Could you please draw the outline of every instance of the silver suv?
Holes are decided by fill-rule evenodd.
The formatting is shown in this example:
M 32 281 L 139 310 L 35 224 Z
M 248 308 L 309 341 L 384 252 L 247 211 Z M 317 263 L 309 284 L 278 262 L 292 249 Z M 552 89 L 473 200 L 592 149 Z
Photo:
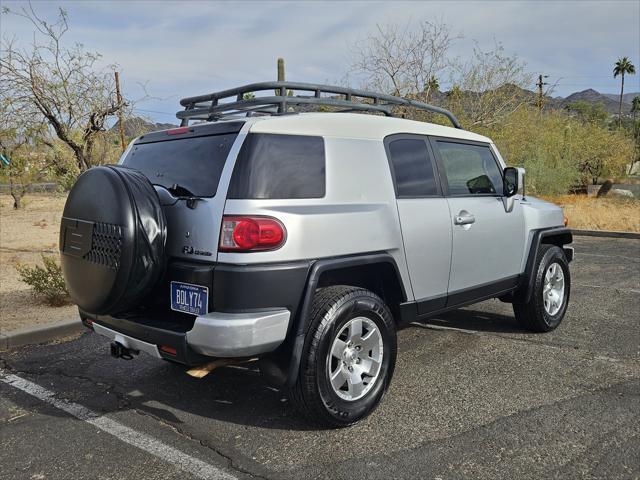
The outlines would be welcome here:
M 490 139 L 461 129 L 451 112 L 410 100 L 344 88 L 272 81 L 182 100 L 180 128 L 150 133 L 133 140 L 117 166 L 95 167 L 82 175 L 70 193 L 64 212 L 60 236 L 63 269 L 70 293 L 86 326 L 111 340 L 111 353 L 126 359 L 140 352 L 193 367 L 220 358 L 258 358 L 261 371 L 269 383 L 289 391 L 293 400 L 312 421 L 331 426 L 348 426 L 368 415 L 380 401 L 391 380 L 396 360 L 396 331 L 402 326 L 493 297 L 512 303 L 516 319 L 526 328 L 540 333 L 557 328 L 566 311 L 570 292 L 571 233 L 558 206 L 523 195 L 524 170 L 508 167 Z M 449 118 L 453 127 L 392 117 L 392 113 L 408 109 Z M 318 104 L 330 112 L 307 112 Z M 364 115 L 353 111 L 371 111 L 385 115 Z

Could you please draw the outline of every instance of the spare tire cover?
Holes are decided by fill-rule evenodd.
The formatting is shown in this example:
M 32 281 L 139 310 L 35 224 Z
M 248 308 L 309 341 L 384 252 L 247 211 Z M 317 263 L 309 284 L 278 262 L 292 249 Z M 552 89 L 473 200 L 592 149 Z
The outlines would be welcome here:
M 118 166 L 101 166 L 92 168 L 81 175 L 70 192 L 64 209 L 60 233 L 61 264 L 67 287 L 73 301 L 84 311 L 96 314 L 108 314 L 126 311 L 136 305 L 155 285 L 163 273 L 166 236 L 166 221 L 156 191 L 147 178 L 140 171 Z

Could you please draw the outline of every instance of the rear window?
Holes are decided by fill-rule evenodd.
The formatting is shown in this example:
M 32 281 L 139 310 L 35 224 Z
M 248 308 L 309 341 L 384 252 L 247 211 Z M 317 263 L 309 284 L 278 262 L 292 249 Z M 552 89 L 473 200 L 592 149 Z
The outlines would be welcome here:
M 249 134 L 246 139 L 237 158 L 227 198 L 236 199 L 289 199 L 322 198 L 325 194 L 325 155 L 323 137 L 273 134 Z
M 134 145 L 122 164 L 138 170 L 148 177 L 152 184 L 161 186 L 170 189 L 177 184 L 177 191 L 179 195 L 192 195 L 200 197 L 211 197 L 215 196 L 220 178 L 226 159 L 237 134 L 227 134 L 170 140 Z

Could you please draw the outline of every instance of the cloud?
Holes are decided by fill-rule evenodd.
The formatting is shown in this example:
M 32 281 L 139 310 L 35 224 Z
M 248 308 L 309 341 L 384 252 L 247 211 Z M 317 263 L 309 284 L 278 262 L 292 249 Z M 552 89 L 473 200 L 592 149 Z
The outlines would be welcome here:
M 214 2 L 191 1 L 63 2 L 59 3 L 68 11 L 71 24 L 69 38 L 103 54 L 105 63 L 120 64 L 127 95 L 137 97 L 141 91 L 137 83 L 147 83 L 150 94 L 163 99 L 148 102 L 144 109 L 174 112 L 181 97 L 275 77 L 275 59 L 285 57 L 288 78 L 303 81 L 323 82 L 342 78 L 349 66 L 349 45 L 373 29 L 377 23 L 442 19 L 465 37 L 451 51 L 462 58 L 469 55 L 475 38 L 486 49 L 496 40 L 502 42 L 508 52 L 518 54 L 533 71 L 552 75 L 554 81 L 561 77 L 558 93 L 564 95 L 591 85 L 600 91 L 615 92 L 619 83 L 610 76 L 613 63 L 618 56 L 627 55 L 640 67 L 640 2 L 607 2 L 591 1 L 523 2 L 492 1 L 424 2 Z M 15 34 L 26 43 L 31 36 L 32 28 L 20 18 L 2 15 L 2 34 Z M 55 13 L 56 3 L 33 3 L 38 11 L 49 17 Z M 629 81 L 629 89 L 640 89 L 639 75 Z M 3 1 L 12 10 L 24 6 L 25 2 Z

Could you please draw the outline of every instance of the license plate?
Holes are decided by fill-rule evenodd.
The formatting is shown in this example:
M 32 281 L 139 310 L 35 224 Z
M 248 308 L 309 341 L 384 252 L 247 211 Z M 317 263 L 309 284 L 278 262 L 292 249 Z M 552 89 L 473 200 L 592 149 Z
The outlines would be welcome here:
M 171 281 L 171 308 L 172 310 L 194 315 L 203 315 L 207 313 L 208 309 L 208 288 L 206 287 L 179 282 Z

